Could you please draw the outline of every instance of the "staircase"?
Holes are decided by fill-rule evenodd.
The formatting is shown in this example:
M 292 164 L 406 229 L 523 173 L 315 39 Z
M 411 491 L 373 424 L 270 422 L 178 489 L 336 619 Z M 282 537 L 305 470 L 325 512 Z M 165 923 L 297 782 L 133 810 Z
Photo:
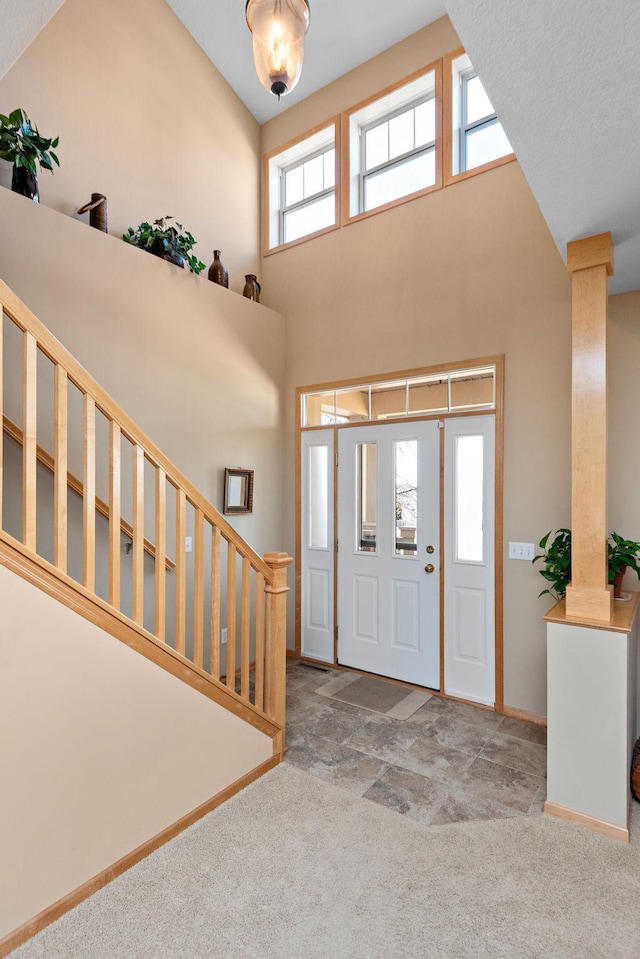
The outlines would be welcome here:
M 0 448 L 0 565 L 62 604 L 271 740 L 271 756 L 205 803 L 180 818 L 83 883 L 50 903 L 5 936 L 0 915 L 0 956 L 208 810 L 237 789 L 281 760 L 284 749 L 287 567 L 292 560 L 284 553 L 257 554 L 63 347 L 1 280 L 0 299 L 4 317 L 0 330 L 0 420 L 4 426 Z M 172 726 L 170 711 L 161 720 Z

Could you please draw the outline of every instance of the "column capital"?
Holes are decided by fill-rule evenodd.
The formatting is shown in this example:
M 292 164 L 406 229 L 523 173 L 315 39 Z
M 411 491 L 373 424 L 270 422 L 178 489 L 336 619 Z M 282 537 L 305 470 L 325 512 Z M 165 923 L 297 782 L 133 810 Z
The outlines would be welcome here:
M 608 276 L 613 274 L 613 244 L 610 231 L 573 241 L 567 244 L 567 268 L 569 273 L 600 266 L 606 266 Z

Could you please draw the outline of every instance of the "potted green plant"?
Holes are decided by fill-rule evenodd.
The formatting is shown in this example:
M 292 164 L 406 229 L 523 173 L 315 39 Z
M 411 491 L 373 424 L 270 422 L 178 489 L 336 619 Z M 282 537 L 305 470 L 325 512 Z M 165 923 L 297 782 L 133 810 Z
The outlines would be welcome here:
M 549 594 L 558 599 L 565 595 L 567 587 L 571 581 L 571 530 L 564 528 L 559 528 L 550 543 L 551 530 L 539 541 L 539 547 L 543 552 L 535 556 L 532 562 L 544 561 L 544 568 L 540 570 L 541 575 L 551 585 L 540 592 L 539 596 Z M 625 539 L 614 531 L 610 535 L 607 543 L 608 555 L 608 582 L 614 586 L 614 598 L 620 598 L 622 579 L 627 567 L 631 567 L 640 577 L 640 543 Z
M 53 173 L 53 164 L 60 165 L 58 157 L 52 150 L 58 146 L 59 138 L 49 139 L 41 136 L 37 129 L 23 109 L 16 109 L 10 113 L 8 117 L 0 114 L 0 158 L 13 163 L 12 190 L 39 203 L 38 180 L 38 165 Z
M 540 570 L 541 575 L 551 585 L 539 593 L 539 597 L 548 594 L 559 600 L 564 595 L 571 580 L 571 530 L 564 528 L 559 528 L 550 544 L 551 530 L 540 540 L 538 545 L 543 552 L 535 556 L 531 562 L 535 563 L 540 560 L 544 560 L 544 568 Z
M 168 215 L 162 218 L 157 219 L 151 224 L 147 222 L 142 223 L 134 230 L 131 226 L 123 236 L 125 241 L 171 262 L 183 269 L 186 260 L 192 273 L 198 274 L 205 268 L 205 264 L 190 252 L 196 243 L 195 238 L 178 223 L 169 223 L 174 218 Z

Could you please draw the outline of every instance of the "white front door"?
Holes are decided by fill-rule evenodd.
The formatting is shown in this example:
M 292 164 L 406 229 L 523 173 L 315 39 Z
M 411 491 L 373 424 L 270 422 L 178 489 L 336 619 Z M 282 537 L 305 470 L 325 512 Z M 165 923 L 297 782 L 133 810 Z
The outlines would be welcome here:
M 445 692 L 449 695 L 493 706 L 495 702 L 495 458 L 495 416 L 474 416 L 447 419 L 445 427 L 445 616 Z
M 440 434 L 438 420 L 365 426 L 339 430 L 338 501 L 338 660 L 339 664 L 437 689 L 440 685 Z

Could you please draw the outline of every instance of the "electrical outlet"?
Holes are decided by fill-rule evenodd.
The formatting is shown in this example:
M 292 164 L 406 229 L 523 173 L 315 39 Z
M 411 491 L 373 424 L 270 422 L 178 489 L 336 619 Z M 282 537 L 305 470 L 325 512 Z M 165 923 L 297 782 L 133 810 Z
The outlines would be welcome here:
M 191 553 L 192 551 L 192 537 L 190 536 L 186 536 L 185 541 L 185 552 L 187 553 Z
M 533 560 L 535 554 L 534 549 L 534 544 L 532 543 L 509 542 L 509 558 L 519 560 L 529 561 Z
M 226 627 L 221 629 L 221 644 L 226 644 L 227 642 L 227 629 Z

